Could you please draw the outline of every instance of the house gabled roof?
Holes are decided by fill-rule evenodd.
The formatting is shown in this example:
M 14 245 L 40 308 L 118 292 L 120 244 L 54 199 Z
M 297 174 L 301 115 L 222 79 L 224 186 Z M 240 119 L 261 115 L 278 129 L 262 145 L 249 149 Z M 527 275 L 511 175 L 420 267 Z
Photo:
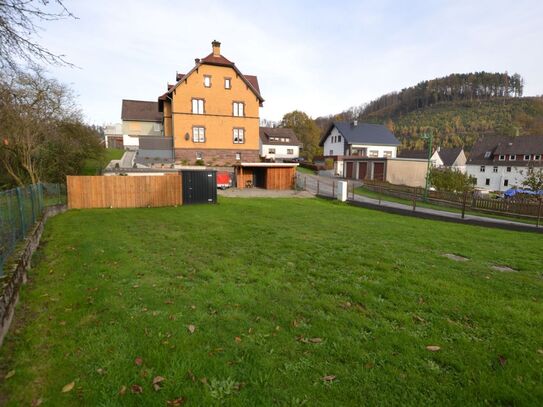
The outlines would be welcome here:
M 420 159 L 424 159 L 427 160 L 428 158 L 428 151 L 426 150 L 401 150 L 401 151 L 397 153 L 397 157 L 400 158 Z
M 356 125 L 350 122 L 333 122 L 324 134 L 319 143 L 319 146 L 323 146 L 325 141 L 335 126 L 348 144 L 359 144 L 382 145 L 398 146 L 400 143 L 394 135 L 387 127 L 383 125 L 364 123 L 360 123 Z
M 162 113 L 159 112 L 158 107 L 158 103 L 153 101 L 130 100 L 122 99 L 122 106 L 121 119 L 124 121 L 139 121 L 158 122 L 162 122 Z
M 441 159 L 441 160 L 445 166 L 452 166 L 456 160 L 463 150 L 461 146 L 456 148 L 439 149 L 438 154 Z
M 517 137 L 503 136 L 486 136 L 477 140 L 472 148 L 467 164 L 476 165 L 528 165 L 529 161 L 523 161 L 522 156 L 528 154 L 543 155 L 543 136 L 521 136 Z M 501 155 L 516 155 L 518 160 L 507 160 L 501 161 L 497 158 Z M 539 165 L 542 165 L 540 160 Z
M 236 67 L 235 63 L 229 60 L 222 55 L 214 55 L 213 52 L 204 58 L 196 60 L 196 65 L 186 74 L 177 74 L 176 77 L 177 83 L 172 88 L 168 89 L 167 93 L 171 93 L 185 80 L 202 65 L 210 65 L 230 67 L 234 70 L 239 77 L 256 96 L 261 106 L 264 101 L 263 97 L 261 96 L 257 77 L 253 75 L 245 75 Z M 162 95 L 158 100 L 165 100 L 165 95 Z
M 260 127 L 259 132 L 260 139 L 262 144 L 279 145 L 288 145 L 299 146 L 300 144 L 298 139 L 296 135 L 292 129 L 288 128 L 280 128 Z M 272 137 L 276 137 L 279 138 L 279 141 L 271 140 Z M 281 138 L 285 139 L 289 138 L 289 142 L 284 141 L 280 141 Z

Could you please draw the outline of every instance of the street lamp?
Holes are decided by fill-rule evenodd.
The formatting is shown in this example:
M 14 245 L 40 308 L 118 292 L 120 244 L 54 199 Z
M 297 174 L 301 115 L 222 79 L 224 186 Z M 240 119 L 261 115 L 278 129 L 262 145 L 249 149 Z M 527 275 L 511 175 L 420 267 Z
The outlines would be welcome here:
M 428 140 L 428 152 L 427 171 L 425 183 L 425 187 L 423 199 L 426 203 L 428 199 L 429 182 L 432 150 L 433 139 L 433 135 L 430 131 L 430 133 L 424 133 L 421 137 L 422 139 L 427 140 Z

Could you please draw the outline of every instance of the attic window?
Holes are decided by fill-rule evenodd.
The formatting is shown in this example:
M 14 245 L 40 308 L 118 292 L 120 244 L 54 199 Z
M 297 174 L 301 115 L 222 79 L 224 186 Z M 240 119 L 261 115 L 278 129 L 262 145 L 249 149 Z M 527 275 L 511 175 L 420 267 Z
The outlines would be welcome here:
M 524 159 L 525 161 L 530 160 L 530 155 L 524 155 Z
M 516 160 L 516 155 L 510 155 L 510 158 L 508 159 L 512 160 Z
M 231 78 L 224 78 L 224 88 L 227 89 L 231 89 Z
M 486 153 L 485 151 L 484 158 L 487 159 L 491 157 L 491 151 L 487 151 Z
M 541 155 L 535 155 L 534 158 L 534 160 L 540 160 L 541 159 Z
M 338 142 L 341 142 L 341 135 L 336 136 L 338 137 Z
M 207 75 L 204 75 L 204 86 L 209 88 L 210 86 L 211 88 L 211 76 Z
M 500 161 L 504 161 L 505 159 L 505 155 L 499 155 L 499 159 Z M 485 157 L 486 158 L 489 158 L 487 157 L 486 156 L 485 154 Z

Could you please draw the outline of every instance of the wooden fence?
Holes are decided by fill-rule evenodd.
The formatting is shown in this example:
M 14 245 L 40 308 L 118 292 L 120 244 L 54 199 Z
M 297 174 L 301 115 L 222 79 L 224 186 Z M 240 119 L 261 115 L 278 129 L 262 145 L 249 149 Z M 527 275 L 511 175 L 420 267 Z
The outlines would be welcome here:
M 67 193 L 68 207 L 72 209 L 95 208 L 123 208 L 158 207 L 182 205 L 182 177 L 176 173 L 175 175 L 153 176 L 67 176 Z

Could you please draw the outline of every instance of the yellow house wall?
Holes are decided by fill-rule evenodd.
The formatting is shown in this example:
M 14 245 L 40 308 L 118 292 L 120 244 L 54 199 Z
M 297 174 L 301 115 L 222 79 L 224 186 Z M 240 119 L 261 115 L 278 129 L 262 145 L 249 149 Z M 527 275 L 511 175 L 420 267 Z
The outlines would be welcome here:
M 255 95 L 230 67 L 202 65 L 188 77 L 187 81 L 180 84 L 173 93 L 173 124 L 174 148 L 221 149 L 246 150 L 259 150 L 259 102 Z M 205 126 L 206 143 L 193 143 L 192 138 L 192 126 Z M 205 99 L 205 114 L 192 114 L 192 98 Z M 233 128 L 245 128 L 245 144 L 233 144 Z M 245 103 L 245 117 L 233 117 L 232 106 L 233 101 Z M 208 89 L 204 85 L 204 75 L 210 75 L 212 85 Z M 224 77 L 231 77 L 231 89 L 224 89 Z M 188 132 L 189 140 L 184 139 Z
M 170 137 L 172 136 L 172 114 L 171 103 L 168 99 L 167 101 L 164 101 L 163 109 L 164 119 L 164 135 Z

